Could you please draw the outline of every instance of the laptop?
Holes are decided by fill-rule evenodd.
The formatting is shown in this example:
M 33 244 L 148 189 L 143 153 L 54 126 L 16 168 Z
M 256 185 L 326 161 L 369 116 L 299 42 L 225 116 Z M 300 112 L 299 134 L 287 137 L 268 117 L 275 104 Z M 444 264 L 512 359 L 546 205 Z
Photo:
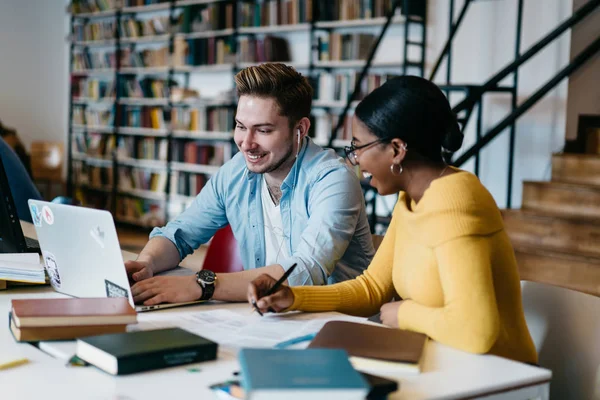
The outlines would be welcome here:
M 0 253 L 41 253 L 39 243 L 34 239 L 25 237 L 23 233 L 17 213 L 17 209 L 13 199 L 5 169 L 2 161 L 0 158 Z
M 151 306 L 135 305 L 133 299 L 112 215 L 107 211 L 75 206 L 50 203 L 36 200 L 28 200 L 30 211 L 39 214 L 34 223 L 41 249 L 44 262 L 52 287 L 58 292 L 75 297 L 127 297 L 131 305 L 139 312 L 175 307 L 204 302 L 199 300 L 185 303 L 168 303 Z M 184 270 L 191 276 L 192 271 L 182 268 L 166 275 L 181 275 Z

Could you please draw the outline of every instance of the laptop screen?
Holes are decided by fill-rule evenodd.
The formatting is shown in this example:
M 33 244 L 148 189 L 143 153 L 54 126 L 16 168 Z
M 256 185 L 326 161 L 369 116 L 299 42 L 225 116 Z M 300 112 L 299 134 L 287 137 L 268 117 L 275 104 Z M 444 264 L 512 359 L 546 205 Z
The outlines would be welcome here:
M 3 162 L 0 157 L 0 253 L 19 253 L 27 251 L 25 239 L 21 227 L 7 177 Z

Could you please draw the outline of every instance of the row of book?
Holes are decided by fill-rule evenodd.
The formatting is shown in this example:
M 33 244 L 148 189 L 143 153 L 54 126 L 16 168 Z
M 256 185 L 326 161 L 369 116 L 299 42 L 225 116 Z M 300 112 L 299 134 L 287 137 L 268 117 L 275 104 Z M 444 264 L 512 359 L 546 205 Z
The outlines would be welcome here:
M 200 174 L 181 171 L 173 171 L 171 175 L 170 186 L 170 193 L 179 195 L 181 196 L 194 197 L 202 190 L 209 178 L 209 176 L 205 174 Z
M 240 5 L 240 27 L 246 27 L 273 26 L 291 24 L 307 23 L 312 20 L 313 0 L 267 0 L 259 2 L 242 2 Z
M 85 24 L 83 23 L 77 23 L 73 24 L 72 39 L 76 41 L 89 41 L 110 40 L 115 38 L 115 20 L 105 20 L 103 21 Z
M 183 33 L 199 32 L 217 30 L 234 29 L 234 4 L 230 2 L 216 2 L 218 3 L 196 5 L 185 8 L 179 17 L 177 26 L 174 30 Z
M 119 24 L 119 33 L 121 38 L 137 38 L 147 36 L 163 35 L 169 33 L 169 16 L 159 16 L 154 18 L 136 20 L 138 19 L 130 18 L 122 19 Z
M 327 143 L 332 134 L 333 129 L 337 126 L 340 116 L 337 114 L 332 114 L 324 113 L 314 117 L 314 126 L 313 130 L 314 134 L 314 139 L 318 144 L 322 145 Z M 334 135 L 334 139 L 350 141 L 352 138 L 352 115 L 349 114 L 345 117 L 344 122 L 338 131 Z
M 179 37 L 175 39 L 173 59 L 173 65 L 177 66 L 188 65 L 192 66 L 199 65 L 210 65 L 217 64 L 234 63 L 236 59 L 236 55 L 234 51 L 235 45 L 233 37 L 225 37 L 217 38 L 215 37 L 186 40 Z
M 177 141 L 172 143 L 172 148 L 171 153 L 173 162 L 174 161 L 182 162 L 195 165 L 206 165 L 221 166 L 231 158 L 232 151 L 230 143 L 224 142 L 196 141 Z
M 91 109 L 80 106 L 73 106 L 73 112 L 72 121 L 74 124 L 92 126 L 99 126 L 108 127 L 112 126 L 114 121 L 113 114 L 112 110 L 99 110 Z
M 114 180 L 112 167 L 105 167 L 93 166 L 78 160 L 74 160 L 72 164 L 72 170 L 73 182 L 78 185 L 84 185 L 99 189 L 106 187 L 112 187 Z
M 73 98 L 85 98 L 97 100 L 105 98 L 114 98 L 116 94 L 114 80 L 86 79 L 82 77 L 72 77 L 71 84 L 71 93 Z
M 115 9 L 117 6 L 118 0 L 72 0 L 70 6 L 70 10 L 72 14 L 90 13 L 95 12 L 107 11 Z
M 326 1 L 317 1 L 317 11 L 319 20 L 327 21 L 340 20 L 345 20 L 364 19 L 382 17 L 386 16 L 391 9 L 393 0 L 328 0 Z
M 327 35 L 318 35 L 317 40 L 318 61 L 362 60 L 366 60 L 376 40 L 376 36 L 372 34 L 360 33 L 353 33 L 343 34 L 336 32 L 332 32 Z
M 86 133 L 81 132 L 72 134 L 72 148 L 74 153 L 85 154 L 91 157 L 111 159 L 112 153 L 116 146 L 115 147 L 116 140 L 114 135 L 108 135 L 97 133 Z M 119 141 L 125 140 L 130 138 L 120 137 Z M 121 143 L 119 143 L 119 148 L 121 148 Z
M 84 71 L 92 69 L 108 69 L 116 67 L 116 57 L 114 51 L 110 51 L 96 50 L 98 51 L 82 52 L 73 52 L 72 57 L 72 70 L 76 72 Z
M 336 101 L 345 102 L 352 94 L 357 81 L 360 75 L 359 71 L 351 71 L 346 73 L 323 73 L 311 79 L 311 84 L 313 87 L 315 99 L 322 101 Z M 392 74 L 382 74 L 370 73 L 361 81 L 360 91 L 355 100 L 360 100 L 376 88 L 382 85 L 387 80 L 397 76 Z
M 138 168 L 132 168 L 120 167 L 118 173 L 119 173 L 118 186 L 119 189 L 124 191 L 134 189 L 149 191 L 160 193 L 164 193 L 167 182 L 167 172 L 156 172 Z
M 286 62 L 291 60 L 290 52 L 288 42 L 286 39 L 269 35 L 263 38 L 249 37 L 243 37 L 239 38 L 239 48 L 238 52 L 240 62 L 264 62 L 271 61 Z

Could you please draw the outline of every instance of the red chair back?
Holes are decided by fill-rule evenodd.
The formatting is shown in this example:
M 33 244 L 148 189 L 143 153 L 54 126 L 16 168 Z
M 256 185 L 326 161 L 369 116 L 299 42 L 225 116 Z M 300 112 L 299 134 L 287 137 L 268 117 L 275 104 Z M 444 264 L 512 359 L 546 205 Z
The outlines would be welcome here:
M 206 253 L 203 265 L 203 269 L 207 269 L 217 273 L 221 273 L 238 272 L 243 271 L 243 264 L 238 249 L 237 243 L 230 226 L 228 225 L 216 232 L 216 233 L 212 239 Z

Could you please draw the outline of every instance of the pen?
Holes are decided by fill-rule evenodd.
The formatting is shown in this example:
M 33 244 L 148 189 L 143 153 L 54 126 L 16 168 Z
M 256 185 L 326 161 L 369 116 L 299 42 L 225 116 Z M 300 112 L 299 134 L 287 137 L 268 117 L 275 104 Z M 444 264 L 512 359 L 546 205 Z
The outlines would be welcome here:
M 28 363 L 30 361 L 26 358 L 20 358 L 22 359 L 18 359 L 4 363 L 0 364 L 0 370 L 12 368 L 20 365 Z
M 263 297 L 269 296 L 273 294 L 287 279 L 294 270 L 298 263 L 294 263 L 283 275 L 265 294 Z M 263 313 L 258 309 L 257 304 L 255 300 L 252 300 L 252 304 L 254 308 L 259 314 L 259 315 L 263 316 Z
M 267 292 L 264 297 L 272 295 L 283 283 L 284 283 L 294 270 L 298 263 L 294 263 L 283 275 Z
M 293 345 L 307 341 L 310 341 L 315 338 L 316 334 L 317 333 L 311 333 L 313 334 L 309 334 L 302 336 L 296 337 L 276 344 L 273 348 L 279 349 L 283 349 Z

